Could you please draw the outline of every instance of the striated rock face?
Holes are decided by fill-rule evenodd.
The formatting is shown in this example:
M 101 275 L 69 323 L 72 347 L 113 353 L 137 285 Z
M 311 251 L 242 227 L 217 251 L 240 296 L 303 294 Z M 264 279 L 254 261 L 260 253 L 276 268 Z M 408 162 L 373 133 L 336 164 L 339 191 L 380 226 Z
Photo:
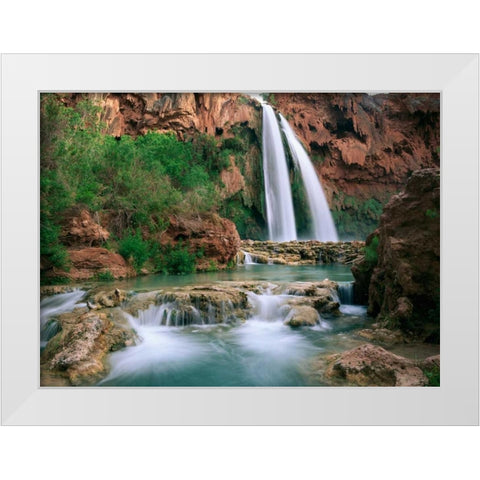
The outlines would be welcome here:
M 187 218 L 185 217 L 171 217 L 169 227 L 162 235 L 161 240 L 163 244 L 169 244 L 174 245 L 181 241 L 188 245 L 195 251 L 203 249 L 205 258 L 201 259 L 197 262 L 197 268 L 200 270 L 208 268 L 210 261 L 216 262 L 218 268 L 224 267 L 230 262 L 234 260 L 240 246 L 240 239 L 234 223 L 227 219 L 222 218 L 215 214 Z
M 371 271 L 368 292 L 369 313 L 380 317 L 388 328 L 399 328 L 405 333 L 434 342 L 439 342 L 440 325 L 440 169 L 426 169 L 415 172 L 408 181 L 404 192 L 393 197 L 385 208 L 378 228 L 367 242 L 367 250 L 372 243 L 374 237 L 378 238 L 377 265 L 364 261 L 351 270 L 359 284 L 366 281 L 364 273 Z
M 313 158 L 315 166 L 324 186 L 330 205 L 336 208 L 342 207 L 346 196 L 367 200 L 373 197 L 384 202 L 390 194 L 400 190 L 411 173 L 420 168 L 439 166 L 440 116 L 440 95 L 435 93 L 417 94 L 394 93 L 373 95 L 361 94 L 305 93 L 274 93 L 275 107 L 287 118 L 304 145 Z
M 101 119 L 106 125 L 107 133 L 118 137 L 124 135 L 138 136 L 153 130 L 161 132 L 173 131 L 182 139 L 195 133 L 204 133 L 216 136 L 231 136 L 230 126 L 237 123 L 247 125 L 253 128 L 257 128 L 261 122 L 259 113 L 261 109 L 258 103 L 253 100 L 238 93 L 88 93 L 87 96 L 102 108 Z M 74 104 L 83 98 L 85 94 L 62 94 L 64 104 L 69 105 Z
M 328 365 L 324 376 L 335 383 L 362 386 L 425 386 L 428 381 L 421 369 L 416 366 L 412 361 L 389 352 L 382 347 L 366 344 L 340 354 L 336 354 L 327 359 Z
M 131 277 L 136 275 L 134 270 L 120 254 L 114 253 L 104 248 L 96 247 L 88 247 L 80 249 L 69 249 L 68 252 L 71 266 L 68 272 L 53 272 L 57 276 L 63 276 L 75 281 L 82 280 L 86 280 L 91 278 L 98 274 L 110 272 L 114 278 L 124 278 Z
M 108 240 L 110 233 L 95 221 L 94 221 L 89 212 L 85 209 L 74 209 L 64 213 L 65 220 L 59 238 L 64 245 L 71 246 L 99 246 Z

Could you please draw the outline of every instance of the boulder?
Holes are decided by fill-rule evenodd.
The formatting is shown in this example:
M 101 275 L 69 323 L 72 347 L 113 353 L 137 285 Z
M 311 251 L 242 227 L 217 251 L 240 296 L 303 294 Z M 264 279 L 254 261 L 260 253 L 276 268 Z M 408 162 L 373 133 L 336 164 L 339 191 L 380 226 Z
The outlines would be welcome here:
M 109 308 L 118 306 L 127 299 L 127 294 L 125 291 L 115 288 L 114 290 L 108 291 L 101 291 L 93 295 L 90 300 L 96 306 L 101 307 L 105 307 Z
M 403 357 L 394 354 L 381 347 L 369 344 L 365 344 L 351 350 L 327 358 L 327 367 L 325 371 L 325 377 L 334 383 L 359 386 L 423 386 L 427 384 L 428 380 L 420 368 L 415 366 L 414 362 Z
M 70 270 L 63 274 L 72 280 L 84 280 L 93 278 L 98 274 L 110 272 L 115 279 L 122 278 L 132 277 L 136 275 L 133 268 L 120 254 L 114 253 L 104 248 L 96 247 L 91 247 L 82 249 L 68 250 L 69 257 L 71 264 Z
M 207 269 L 211 261 L 214 261 L 220 268 L 224 267 L 230 262 L 235 260 L 240 247 L 240 239 L 234 223 L 227 219 L 222 218 L 215 214 L 203 214 L 205 215 L 195 217 L 175 216 L 170 217 L 170 223 L 168 229 L 161 235 L 161 242 L 164 244 L 176 245 L 180 241 L 194 252 L 201 250 L 204 252 L 204 257 L 197 262 L 197 269 Z
M 107 373 L 109 368 L 105 358 L 108 352 L 133 344 L 135 336 L 132 330 L 111 321 L 110 316 L 103 312 L 85 312 L 81 310 L 76 312 L 61 315 L 56 318 L 60 326 L 60 330 L 47 344 L 41 355 L 41 386 L 56 385 L 60 382 L 72 385 L 86 385 L 95 383 Z
M 283 323 L 292 327 L 307 326 L 313 326 L 320 323 L 320 317 L 317 311 L 313 307 L 307 306 L 294 306 Z

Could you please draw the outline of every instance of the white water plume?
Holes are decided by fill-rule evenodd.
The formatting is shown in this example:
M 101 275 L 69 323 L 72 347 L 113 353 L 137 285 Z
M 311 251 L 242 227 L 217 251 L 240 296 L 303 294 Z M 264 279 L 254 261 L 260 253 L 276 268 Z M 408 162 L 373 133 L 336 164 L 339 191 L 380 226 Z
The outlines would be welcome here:
M 338 236 L 331 212 L 320 181 L 311 161 L 307 153 L 293 131 L 286 119 L 280 114 L 280 121 L 284 132 L 293 158 L 300 172 L 305 189 L 313 225 L 312 239 L 323 241 L 338 241 Z
M 280 130 L 276 116 L 272 107 L 267 104 L 263 104 L 263 165 L 268 229 L 270 240 L 281 242 L 289 241 L 297 239 L 295 220 L 289 174 Z

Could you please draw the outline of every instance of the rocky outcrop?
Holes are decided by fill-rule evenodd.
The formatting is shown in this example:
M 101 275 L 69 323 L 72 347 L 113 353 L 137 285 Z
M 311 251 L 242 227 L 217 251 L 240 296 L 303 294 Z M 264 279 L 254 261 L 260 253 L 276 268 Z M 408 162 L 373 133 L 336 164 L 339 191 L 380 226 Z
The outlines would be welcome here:
M 67 278 L 72 281 L 82 281 L 90 279 L 94 279 L 100 275 L 105 274 L 113 276 L 115 279 L 132 277 L 136 275 L 135 271 L 121 255 L 100 247 L 88 247 L 79 249 L 69 249 L 68 252 L 70 267 L 68 271 L 62 271 L 54 269 L 48 273 L 53 277 Z
M 263 241 L 243 240 L 240 247 L 241 249 L 237 259 L 238 263 L 245 263 L 245 253 L 250 254 L 251 260 L 256 263 L 267 264 L 297 265 L 331 263 L 337 263 L 350 264 L 360 259 L 363 254 L 364 242 L 357 241 L 351 242 L 322 242 L 310 240 L 306 241 L 275 242 L 271 241 Z
M 62 94 L 63 102 L 70 107 L 86 97 L 90 99 L 101 107 L 101 120 L 106 126 L 106 133 L 118 137 L 125 135 L 138 136 L 153 130 L 161 132 L 173 131 L 182 139 L 197 133 L 204 133 L 216 136 L 233 136 L 230 127 L 235 124 L 243 124 L 252 128 L 257 128 L 261 122 L 260 105 L 249 97 L 236 93 L 99 93 L 79 94 Z
M 113 322 L 111 314 L 103 312 L 87 312 L 78 309 L 72 313 L 60 315 L 57 319 L 61 329 L 47 344 L 41 355 L 41 386 L 60 385 L 82 385 L 95 383 L 107 373 L 109 368 L 106 359 L 108 353 L 124 347 L 133 344 L 135 336 L 131 329 Z
M 115 288 L 114 290 L 108 291 L 104 291 L 102 290 L 97 293 L 95 293 L 89 297 L 88 305 L 90 309 L 106 308 L 110 308 L 118 306 L 122 304 L 127 298 L 127 294 L 125 291 Z
M 440 173 L 438 169 L 426 169 L 415 172 L 408 181 L 404 192 L 393 197 L 385 208 L 378 228 L 374 235 L 379 240 L 376 252 L 378 259 L 373 267 L 368 289 L 368 312 L 383 321 L 383 326 L 394 329 L 398 328 L 407 334 L 433 342 L 439 342 L 440 326 Z M 362 263 L 351 269 L 357 280 L 365 280 L 357 275 L 358 270 L 362 270 Z M 364 263 L 370 263 L 370 269 L 373 262 L 365 260 Z
M 381 347 L 369 344 L 365 344 L 348 351 L 330 356 L 327 360 L 327 367 L 325 371 L 325 378 L 334 384 L 361 386 L 424 386 L 429 382 L 421 369 L 415 365 L 413 361 L 389 352 Z
M 292 308 L 284 322 L 284 324 L 288 325 L 292 327 L 307 326 L 313 326 L 320 323 L 320 317 L 316 309 L 312 307 L 303 305 L 301 306 L 296 306 Z
M 192 217 L 180 217 L 172 216 L 168 227 L 161 237 L 161 242 L 165 245 L 175 245 L 181 242 L 194 252 L 203 251 L 204 257 L 198 259 L 197 264 L 197 270 L 205 270 L 209 268 L 211 262 L 215 262 L 217 268 L 225 268 L 229 262 L 233 262 L 240 247 L 240 238 L 234 223 L 227 219 L 222 218 L 215 214 Z
M 62 229 L 59 239 L 65 246 L 100 246 L 108 240 L 110 233 L 92 218 L 88 210 L 79 208 L 67 210 L 63 215 L 64 219 Z

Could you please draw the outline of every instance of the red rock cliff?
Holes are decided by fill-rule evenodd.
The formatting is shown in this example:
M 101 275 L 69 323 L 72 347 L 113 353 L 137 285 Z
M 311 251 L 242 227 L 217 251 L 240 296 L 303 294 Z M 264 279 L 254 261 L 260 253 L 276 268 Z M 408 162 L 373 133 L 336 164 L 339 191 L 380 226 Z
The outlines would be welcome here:
M 412 171 L 439 166 L 440 118 L 440 94 L 430 93 L 355 94 L 341 93 L 276 93 L 269 96 L 271 104 L 288 119 L 310 155 L 321 180 L 341 237 L 362 239 L 377 226 L 382 207 L 392 195 L 401 191 Z M 236 136 L 239 127 L 249 130 L 250 149 L 240 165 L 234 163 L 220 175 L 224 185 L 222 195 L 225 199 L 239 191 L 245 206 L 254 207 L 260 216 L 263 210 L 263 188 L 261 150 L 261 106 L 257 101 L 237 93 L 92 93 L 87 95 L 102 107 L 101 118 L 106 125 L 106 131 L 113 136 L 129 135 L 136 136 L 152 130 L 161 132 L 172 131 L 182 140 L 199 133 L 205 133 L 221 138 Z M 80 100 L 84 94 L 62 94 L 64 103 L 69 106 Z
M 352 270 L 359 288 L 368 289 L 368 297 L 369 313 L 380 318 L 388 328 L 400 328 L 403 332 L 435 342 L 439 341 L 440 289 L 440 173 L 437 168 L 420 170 L 414 173 L 408 181 L 404 192 L 392 197 L 381 216 L 379 228 L 367 239 L 367 249 L 374 250 L 376 242 L 378 259 L 375 265 L 372 259 L 356 265 Z
M 233 135 L 229 128 L 235 124 L 242 124 L 257 129 L 261 128 L 260 121 L 260 107 L 253 99 L 234 93 L 120 93 L 91 93 L 86 95 L 102 108 L 101 119 L 106 125 L 107 133 L 117 137 L 124 135 L 138 136 L 153 130 L 161 132 L 174 131 L 180 139 L 196 133 L 205 133 L 211 135 L 228 137 Z M 62 94 L 65 104 L 70 106 L 81 100 L 86 94 Z
M 340 206 L 345 195 L 361 199 L 375 198 L 384 203 L 391 194 L 401 190 L 412 172 L 421 168 L 439 166 L 440 124 L 440 94 L 397 93 L 372 95 L 364 94 L 300 93 L 281 93 L 269 96 L 277 109 L 287 118 L 313 159 L 317 171 L 322 181 L 331 206 L 336 204 Z

